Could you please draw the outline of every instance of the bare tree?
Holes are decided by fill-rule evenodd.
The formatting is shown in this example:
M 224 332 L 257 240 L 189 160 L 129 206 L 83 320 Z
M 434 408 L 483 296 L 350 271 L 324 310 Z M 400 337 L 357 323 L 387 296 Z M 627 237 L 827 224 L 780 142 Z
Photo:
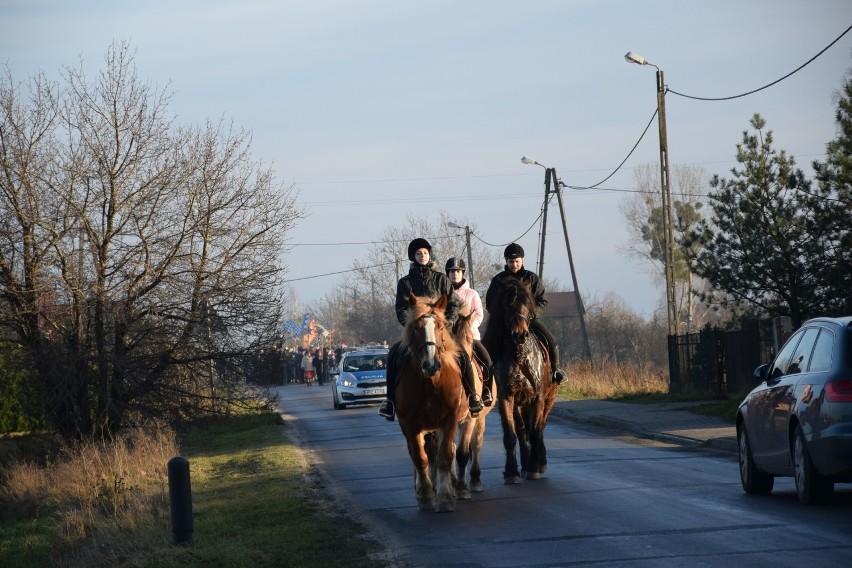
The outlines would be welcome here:
M 271 341 L 279 320 L 282 267 L 279 259 L 285 234 L 302 213 L 294 207 L 294 192 L 277 184 L 271 169 L 251 160 L 249 133 L 225 127 L 222 122 L 190 128 L 176 126 L 167 113 L 168 93 L 140 81 L 127 43 L 111 45 L 97 79 L 89 80 L 82 68 L 65 67 L 61 88 L 33 79 L 28 102 L 21 101 L 9 72 L 2 86 L 3 106 L 0 118 L 2 211 L 12 222 L 0 234 L 0 294 L 7 307 L 0 323 L 30 355 L 49 417 L 63 434 L 71 436 L 119 428 L 130 418 L 161 414 L 172 418 L 221 409 L 238 400 L 233 387 L 246 376 L 245 360 Z
M 587 301 L 587 324 L 593 358 L 603 360 L 610 360 L 617 363 L 634 365 L 644 369 L 664 369 L 667 361 L 665 342 L 666 333 L 665 322 L 660 318 L 653 318 L 646 322 L 641 316 L 631 311 L 623 299 L 609 292 L 603 299 L 591 298 Z
M 708 307 L 695 301 L 695 289 L 703 287 L 691 271 L 687 259 L 690 255 L 679 247 L 678 242 L 693 229 L 702 218 L 703 198 L 709 189 L 709 176 L 702 168 L 695 166 L 675 166 L 672 171 L 674 232 L 676 244 L 675 249 L 675 286 L 677 297 L 677 312 L 679 316 L 679 326 L 682 331 L 695 331 L 707 323 Z M 659 175 L 659 168 L 648 165 L 634 170 L 638 192 L 626 195 L 619 206 L 628 228 L 630 239 L 621 249 L 625 254 L 646 264 L 662 279 L 664 274 L 664 237 Z

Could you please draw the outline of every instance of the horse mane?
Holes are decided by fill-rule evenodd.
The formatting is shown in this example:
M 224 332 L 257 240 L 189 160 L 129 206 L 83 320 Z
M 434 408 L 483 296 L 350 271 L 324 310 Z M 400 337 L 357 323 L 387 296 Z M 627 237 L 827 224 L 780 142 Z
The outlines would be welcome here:
M 464 309 L 459 311 L 458 319 L 454 325 L 453 331 L 461 347 L 469 352 L 472 348 L 474 336 L 472 321 L 475 314 L 468 309 Z
M 529 283 L 523 282 L 516 278 L 506 278 L 497 296 L 493 299 L 486 328 L 482 338 L 486 346 L 499 344 L 508 333 L 505 322 L 505 314 L 510 311 L 517 312 L 522 306 L 526 306 L 530 313 L 535 313 L 535 299 L 531 292 Z
M 409 306 L 406 313 L 406 323 L 400 341 L 400 348 L 405 349 L 411 347 L 414 323 L 425 315 L 431 314 L 435 317 L 436 325 L 436 333 L 441 340 L 444 356 L 459 357 L 460 351 L 459 346 L 448 327 L 445 312 L 446 306 L 449 299 L 444 295 L 435 298 L 429 297 L 419 297 L 409 294 Z

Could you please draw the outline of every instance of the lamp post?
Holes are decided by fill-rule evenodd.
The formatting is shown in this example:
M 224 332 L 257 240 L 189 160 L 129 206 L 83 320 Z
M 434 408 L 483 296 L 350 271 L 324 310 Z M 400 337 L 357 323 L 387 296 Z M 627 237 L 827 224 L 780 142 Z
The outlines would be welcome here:
M 469 226 L 461 226 L 452 222 L 448 222 L 446 226 L 453 228 L 465 230 L 466 238 L 466 243 L 468 266 L 468 270 L 467 275 L 469 284 L 471 288 L 475 288 L 474 277 L 474 273 L 472 260 L 471 237 L 471 231 Z
M 545 213 L 547 208 L 547 197 L 550 190 L 551 181 L 557 196 L 561 217 L 563 230 L 577 307 L 579 313 L 581 332 L 584 342 L 585 355 L 590 362 L 591 360 L 591 355 L 587 332 L 585 324 L 585 310 L 579 290 L 567 228 L 567 222 L 561 193 L 562 183 L 558 176 L 555 168 L 548 168 L 535 160 L 524 156 L 521 163 L 528 164 L 538 165 L 545 168 Z M 541 260 L 543 266 L 544 253 L 545 225 L 543 225 L 542 233 Z
M 664 73 L 658 66 L 649 62 L 643 57 L 633 52 L 628 52 L 625 56 L 626 61 L 640 65 L 650 65 L 656 69 L 659 139 L 661 179 L 661 201 L 663 216 L 664 250 L 664 269 L 666 285 L 668 332 L 669 336 L 677 334 L 677 317 L 675 287 L 674 270 L 673 225 L 671 196 L 669 176 L 668 151 L 665 106 L 665 92 Z
M 538 277 L 543 280 L 544 255 L 546 236 L 546 230 L 549 192 L 550 184 L 550 178 L 551 170 L 542 164 L 533 159 L 523 156 L 521 159 L 522 163 L 541 166 L 545 169 L 545 191 L 542 218 L 541 239 L 540 244 L 538 268 Z

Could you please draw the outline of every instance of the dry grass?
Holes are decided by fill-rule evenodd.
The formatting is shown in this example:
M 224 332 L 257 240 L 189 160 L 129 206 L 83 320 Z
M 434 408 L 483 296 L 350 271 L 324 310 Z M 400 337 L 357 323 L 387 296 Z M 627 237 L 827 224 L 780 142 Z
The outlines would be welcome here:
M 670 391 L 668 378 L 661 373 L 650 370 L 605 361 L 597 361 L 593 364 L 586 362 L 578 362 L 572 363 L 566 367 L 567 378 L 560 387 L 560 397 L 574 400 L 583 399 L 593 399 L 616 398 L 640 394 L 666 394 Z
M 52 557 L 63 557 L 63 565 L 80 566 L 104 565 L 104 543 L 109 543 L 108 563 L 118 564 L 135 550 L 153 544 L 145 541 L 158 531 L 142 530 L 146 526 L 162 525 L 169 515 L 166 464 L 177 453 L 174 432 L 163 429 L 133 429 L 113 440 L 81 443 L 66 447 L 45 467 L 29 462 L 12 463 L 2 473 L 3 482 L 0 492 L 4 521 L 31 519 L 49 519 L 60 539 L 54 541 Z M 11 551 L 2 550 L 3 556 Z
M 331 498 L 277 413 L 257 413 L 199 421 L 178 434 L 180 454 L 191 461 L 194 529 L 193 546 L 175 546 L 170 529 L 167 462 L 178 453 L 173 432 L 156 430 L 131 432 L 108 443 L 89 443 L 66 449 L 59 457 L 39 466 L 19 462 L 0 471 L 0 511 L 6 518 L 0 520 L 0 565 L 4 568 L 55 566 L 65 568 L 117 567 L 158 568 L 233 566 L 316 568 L 345 564 L 354 568 L 384 566 L 384 548 L 372 538 L 370 530 L 351 517 L 345 507 Z

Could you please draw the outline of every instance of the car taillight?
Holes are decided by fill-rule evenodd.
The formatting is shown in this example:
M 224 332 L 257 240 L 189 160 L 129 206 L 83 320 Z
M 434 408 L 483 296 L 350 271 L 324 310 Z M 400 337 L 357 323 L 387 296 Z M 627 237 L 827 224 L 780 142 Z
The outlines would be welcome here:
M 831 402 L 852 402 L 852 380 L 839 380 L 837 381 L 832 381 L 825 384 L 826 399 Z

